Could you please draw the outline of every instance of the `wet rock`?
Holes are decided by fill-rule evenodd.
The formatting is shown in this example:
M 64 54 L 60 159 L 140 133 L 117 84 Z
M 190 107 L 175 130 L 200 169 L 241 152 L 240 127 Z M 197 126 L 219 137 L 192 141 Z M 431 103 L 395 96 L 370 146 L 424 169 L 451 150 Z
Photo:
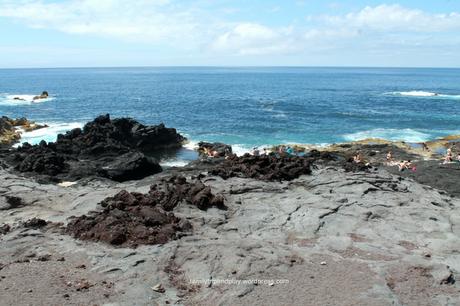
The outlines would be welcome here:
M 99 117 L 85 125 L 83 129 L 74 129 L 64 134 L 58 135 L 56 142 L 47 143 L 43 141 L 37 145 L 25 144 L 11 152 L 3 153 L 5 160 L 19 171 L 31 174 L 37 174 L 48 177 L 50 181 L 63 180 L 73 181 L 90 176 L 98 176 L 120 181 L 139 179 L 162 171 L 158 162 L 149 155 L 159 151 L 175 150 L 180 148 L 185 138 L 178 134 L 175 129 L 167 128 L 162 124 L 155 126 L 146 126 L 130 118 L 111 119 L 108 114 Z

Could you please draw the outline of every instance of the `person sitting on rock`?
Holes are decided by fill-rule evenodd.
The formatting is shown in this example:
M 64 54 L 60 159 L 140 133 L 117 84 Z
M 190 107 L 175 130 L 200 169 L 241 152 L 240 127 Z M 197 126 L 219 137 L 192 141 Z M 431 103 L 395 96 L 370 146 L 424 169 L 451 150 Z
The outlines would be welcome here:
M 204 151 L 205 156 L 209 157 L 212 156 L 210 148 L 206 147 L 205 146 Z
M 409 161 L 401 161 L 398 165 L 399 171 L 402 172 L 407 169 L 412 169 L 412 171 L 416 172 L 416 168 L 411 162 L 411 160 L 407 160 Z
M 353 161 L 356 163 L 363 163 L 363 159 L 361 154 L 360 152 L 356 152 L 358 153 L 353 157 Z
M 281 156 L 285 154 L 285 146 L 279 146 L 278 151 L 278 152 Z
M 211 156 L 215 158 L 220 157 L 220 155 L 218 151 L 211 151 Z
M 252 151 L 252 155 L 255 156 L 259 156 L 260 154 L 260 152 L 258 148 L 256 147 L 254 147 Z
M 453 159 L 452 152 L 451 148 L 448 148 L 447 151 L 447 153 L 444 159 L 444 160 L 443 164 L 447 164 L 453 162 Z
M 393 160 L 392 151 L 388 151 L 387 155 L 386 156 L 387 163 L 391 164 L 392 162 L 393 164 Z

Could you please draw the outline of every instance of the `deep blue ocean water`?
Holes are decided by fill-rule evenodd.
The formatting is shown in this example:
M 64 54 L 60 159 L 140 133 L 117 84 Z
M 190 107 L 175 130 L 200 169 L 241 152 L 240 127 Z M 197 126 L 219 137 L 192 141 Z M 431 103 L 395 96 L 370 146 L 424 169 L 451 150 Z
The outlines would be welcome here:
M 219 141 L 231 144 L 241 149 L 248 149 L 254 146 L 285 143 L 308 143 L 321 144 L 377 137 L 395 140 L 422 141 L 449 134 L 460 133 L 460 69 L 341 68 L 90 68 L 86 69 L 0 69 L 0 114 L 15 117 L 22 116 L 51 125 L 49 129 L 26 135 L 25 139 L 34 142 L 42 138 L 53 140 L 56 133 L 82 124 L 103 113 L 110 113 L 113 117 L 130 116 L 150 125 L 164 122 L 167 126 L 174 127 L 193 141 Z M 46 90 L 51 94 L 51 99 L 36 103 L 30 101 L 32 96 Z M 14 96 L 21 96 L 28 101 L 13 100 Z

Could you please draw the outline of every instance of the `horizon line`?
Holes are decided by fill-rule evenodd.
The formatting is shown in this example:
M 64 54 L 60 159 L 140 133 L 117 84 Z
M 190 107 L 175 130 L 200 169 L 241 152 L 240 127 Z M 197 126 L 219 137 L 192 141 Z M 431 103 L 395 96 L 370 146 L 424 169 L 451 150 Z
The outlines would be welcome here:
M 135 65 L 131 66 L 66 66 L 44 67 L 33 67 L 35 66 L 27 67 L 0 67 L 0 70 L 16 70 L 39 69 L 115 69 L 138 68 L 344 68 L 367 69 L 460 69 L 460 66 L 456 67 L 436 66 L 364 66 L 352 65 L 348 66 L 318 65 L 319 66 L 313 65 Z

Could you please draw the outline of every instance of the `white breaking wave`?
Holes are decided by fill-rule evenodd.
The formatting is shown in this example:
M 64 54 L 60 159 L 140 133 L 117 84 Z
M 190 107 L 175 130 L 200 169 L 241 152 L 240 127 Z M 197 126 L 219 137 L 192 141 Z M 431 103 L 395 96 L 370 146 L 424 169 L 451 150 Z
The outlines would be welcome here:
M 437 93 L 421 91 L 408 91 L 406 92 L 398 92 L 395 94 L 399 94 L 402 96 L 411 96 L 426 97 L 430 97 L 439 95 Z
M 26 104 L 27 105 L 46 102 L 54 100 L 55 98 L 51 96 L 45 99 L 39 99 L 35 100 L 33 99 L 36 95 L 19 94 L 15 95 L 5 94 L 0 94 L 0 104 L 3 105 L 22 105 Z
M 357 141 L 370 138 L 376 138 L 388 140 L 393 141 L 420 142 L 428 141 L 432 138 L 430 134 L 423 133 L 412 129 L 374 129 L 372 130 L 364 131 L 348 134 L 343 135 L 343 138 L 347 141 Z
M 232 148 L 232 152 L 238 156 L 241 156 L 247 153 L 251 153 L 253 151 L 254 147 L 258 149 L 262 153 L 264 148 L 270 148 L 274 145 L 269 145 L 251 146 L 239 144 L 229 144 Z M 198 148 L 198 142 L 196 141 L 190 141 L 189 139 L 189 142 L 182 146 L 185 148 L 191 150 L 197 150 Z
M 232 152 L 238 156 L 241 156 L 247 153 L 251 153 L 253 148 L 246 147 L 240 144 L 233 144 L 235 145 L 231 145 L 232 149 Z M 257 149 L 261 150 L 263 148 L 261 147 Z
M 19 144 L 15 144 L 18 146 L 26 142 L 33 144 L 38 144 L 42 140 L 49 142 L 55 142 L 58 134 L 63 134 L 68 131 L 75 128 L 80 128 L 85 124 L 76 122 L 73 123 L 47 123 L 48 127 L 36 130 L 29 132 L 24 132 L 26 131 L 21 132 L 21 139 Z
M 180 159 L 176 160 L 166 160 L 160 161 L 160 165 L 163 167 L 183 167 L 190 163 L 190 161 L 183 160 L 179 160 Z
M 412 91 L 408 91 L 394 92 L 386 93 L 386 94 L 398 96 L 415 97 L 432 97 L 450 99 L 460 99 L 460 95 L 454 95 L 444 94 L 432 92 L 424 91 L 419 91 L 416 90 Z
M 190 150 L 194 150 L 198 149 L 198 142 L 189 140 L 188 141 L 187 143 L 183 145 L 183 147 Z M 188 138 L 187 135 L 186 137 Z

